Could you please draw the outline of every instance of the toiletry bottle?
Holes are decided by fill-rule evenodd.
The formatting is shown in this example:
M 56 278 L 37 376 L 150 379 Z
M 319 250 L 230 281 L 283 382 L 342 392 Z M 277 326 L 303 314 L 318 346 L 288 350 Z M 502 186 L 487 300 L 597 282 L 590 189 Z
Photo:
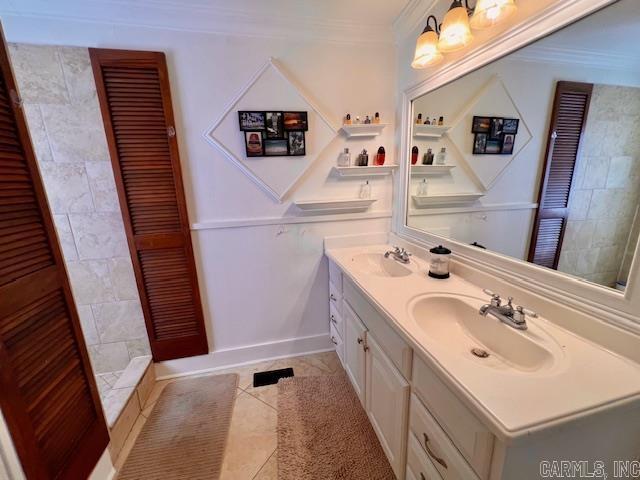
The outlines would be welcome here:
M 348 113 L 347 113 L 344 120 L 344 124 L 346 125 L 350 125 L 352 124 L 351 115 Z
M 356 124 L 360 124 L 360 117 L 358 116 L 356 116 L 355 124 L 356 122 Z
M 368 180 L 361 186 L 359 197 L 362 199 L 367 199 L 371 197 L 371 187 Z
M 444 117 L 442 116 L 440 116 L 438 120 L 438 124 L 439 126 L 443 126 L 444 124 Z
M 364 124 L 371 124 L 371 120 L 369 116 L 367 115 L 364 121 Z
M 373 122 L 375 124 L 380 124 L 381 121 L 379 112 L 376 112 L 374 117 Z
M 375 165 L 380 166 L 384 164 L 386 155 L 385 150 L 383 146 L 380 146 L 375 157 Z
M 422 115 L 423 114 L 419 113 L 416 120 L 416 124 L 422 124 Z
M 422 182 L 419 183 L 417 193 L 418 196 L 427 196 L 427 180 L 425 177 L 422 181 Z
M 441 151 L 437 154 L 436 161 L 436 165 L 445 165 L 447 153 L 446 152 L 446 148 L 442 147 Z
M 430 118 L 428 117 L 426 117 L 426 120 L 424 122 L 425 125 L 430 125 L 431 123 Z
M 364 148 L 362 152 L 358 157 L 358 166 L 367 166 L 368 164 L 368 159 L 369 161 L 367 150 L 365 149 Z
M 338 166 L 345 167 L 349 167 L 351 164 L 351 156 L 348 148 L 344 148 L 344 152 L 340 153 L 339 157 L 338 158 Z
M 425 155 L 424 164 L 427 165 L 433 165 L 434 159 L 434 155 L 431 148 L 428 148 L 427 152 Z
M 417 146 L 413 146 L 412 148 L 411 159 L 411 164 L 414 165 L 416 164 L 418 159 L 419 151 Z

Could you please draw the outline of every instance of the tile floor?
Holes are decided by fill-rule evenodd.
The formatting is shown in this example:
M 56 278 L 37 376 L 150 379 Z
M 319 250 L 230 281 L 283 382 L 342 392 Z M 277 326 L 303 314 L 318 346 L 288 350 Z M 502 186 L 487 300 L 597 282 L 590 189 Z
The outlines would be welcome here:
M 100 395 L 100 396 L 103 401 L 109 394 L 115 384 L 122 374 L 124 370 L 121 371 L 117 371 L 100 374 L 95 374 L 96 382 Z
M 335 352 L 325 352 L 315 354 L 257 363 L 210 373 L 205 375 L 215 375 L 223 373 L 238 373 L 239 383 L 220 480 L 277 480 L 277 385 L 272 385 L 256 388 L 252 387 L 253 373 L 260 371 L 292 367 L 296 376 L 325 375 L 332 374 L 342 368 Z M 132 429 L 115 464 L 117 470 L 121 467 L 162 391 L 174 379 L 157 381 L 140 415 Z

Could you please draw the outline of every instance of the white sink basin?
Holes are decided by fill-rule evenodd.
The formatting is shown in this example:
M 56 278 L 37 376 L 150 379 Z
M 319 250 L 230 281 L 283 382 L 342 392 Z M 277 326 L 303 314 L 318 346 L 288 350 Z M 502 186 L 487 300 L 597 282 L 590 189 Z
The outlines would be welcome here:
M 351 260 L 355 269 L 362 273 L 382 277 L 403 277 L 413 274 L 417 269 L 414 260 L 410 260 L 410 264 L 403 264 L 391 258 L 387 258 L 381 253 L 362 253 L 354 255 Z
M 419 296 L 410 303 L 409 312 L 412 319 L 423 332 L 434 342 L 451 352 L 455 352 L 475 362 L 501 370 L 516 370 L 526 372 L 537 372 L 551 369 L 562 356 L 562 352 L 556 342 L 541 328 L 533 328 L 530 321 L 528 330 L 523 331 L 517 330 L 501 322 L 491 315 L 485 317 L 479 314 L 479 309 L 486 301 L 478 298 L 443 293 Z M 489 355 L 483 358 L 475 355 L 470 351 L 475 348 L 483 350 Z

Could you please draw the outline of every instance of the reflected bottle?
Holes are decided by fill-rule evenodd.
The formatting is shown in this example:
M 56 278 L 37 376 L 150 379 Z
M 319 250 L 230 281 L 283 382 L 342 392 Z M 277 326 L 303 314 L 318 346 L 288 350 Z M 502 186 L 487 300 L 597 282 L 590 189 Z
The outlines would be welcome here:
M 417 146 L 413 146 L 412 148 L 411 159 L 411 164 L 414 165 L 417 163 L 419 154 L 419 151 Z
M 426 165 L 433 165 L 434 159 L 434 155 L 431 148 L 428 148 L 428 149 L 423 158 L 423 164 Z
M 368 180 L 363 184 L 361 185 L 359 197 L 362 199 L 367 199 L 371 198 L 371 187 Z
M 384 165 L 386 155 L 385 150 L 383 146 L 380 146 L 375 157 L 374 165 L 379 166 Z
M 437 154 L 436 159 L 436 165 L 445 165 L 446 161 L 447 154 L 446 149 L 445 147 L 442 147 L 441 151 Z
M 417 196 L 427 196 L 428 187 L 427 184 L 427 179 L 425 178 L 419 183 L 417 191 Z

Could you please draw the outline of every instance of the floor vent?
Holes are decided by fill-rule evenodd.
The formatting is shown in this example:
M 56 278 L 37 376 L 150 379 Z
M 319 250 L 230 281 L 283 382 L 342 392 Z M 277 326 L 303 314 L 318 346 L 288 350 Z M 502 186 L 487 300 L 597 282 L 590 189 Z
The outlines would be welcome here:
M 283 369 L 273 370 L 261 372 L 254 373 L 253 387 L 258 387 L 275 384 L 282 378 L 293 377 L 294 373 L 293 368 L 285 368 Z

